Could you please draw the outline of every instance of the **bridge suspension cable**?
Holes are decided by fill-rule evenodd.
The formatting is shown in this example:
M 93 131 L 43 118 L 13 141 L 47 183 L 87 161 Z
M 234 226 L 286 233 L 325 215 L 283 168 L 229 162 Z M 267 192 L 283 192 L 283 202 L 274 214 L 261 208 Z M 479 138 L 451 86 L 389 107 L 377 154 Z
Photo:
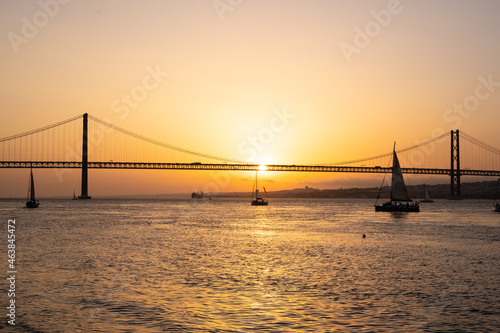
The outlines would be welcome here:
M 199 157 L 204 158 L 210 159 L 218 161 L 236 163 L 247 163 L 245 162 L 233 159 L 229 159 L 211 155 L 201 153 L 189 150 L 168 144 L 162 142 L 139 134 L 130 131 L 102 120 L 93 116 L 89 115 L 89 118 L 97 123 L 107 127 L 121 133 L 142 141 L 159 147 L 169 149 L 174 151 Z
M 2 138 L 0 138 L 0 154 L 2 161 L 70 161 L 68 160 L 76 161 L 81 160 L 81 126 L 78 120 L 83 117 L 80 115 L 75 117 L 36 129 Z M 78 148 L 78 141 L 80 144 Z
M 3 138 L 0 138 L 0 143 L 3 142 L 12 140 L 31 135 L 51 129 L 68 123 L 82 118 L 83 114 L 77 116 L 57 123 L 43 127 L 33 130 L 19 134 Z
M 461 143 L 460 153 L 461 165 L 462 169 L 483 169 L 496 170 L 500 169 L 500 149 L 497 148 L 474 137 L 464 132 L 460 132 L 460 138 L 463 139 Z
M 490 145 L 473 137 L 470 135 L 462 131 L 460 133 L 462 138 L 478 146 L 491 152 L 495 154 L 500 155 L 500 149 Z
M 346 161 L 339 162 L 335 163 L 326 163 L 320 165 L 346 165 L 364 162 L 375 160 L 379 159 L 392 157 L 392 152 L 387 153 L 379 155 L 361 159 Z M 395 150 L 399 154 L 413 150 L 435 142 L 440 140 L 446 137 L 449 137 L 449 133 L 443 133 L 443 134 L 434 138 L 427 140 L 415 145 L 403 149 Z
M 249 165 L 247 161 L 225 158 L 182 148 L 153 139 L 133 132 L 88 114 L 94 127 L 89 128 L 90 162 L 99 163 L 117 162 L 122 163 L 144 163 L 148 164 L 161 163 L 177 163 L 189 165 L 194 169 L 197 165 L 219 163 Z M 0 138 L 1 161 L 7 163 L 41 162 L 52 163 L 75 163 L 82 159 L 81 149 L 82 145 L 81 123 L 77 121 L 83 119 L 82 114 L 69 119 L 23 133 Z M 435 169 L 449 169 L 450 149 L 449 143 L 444 139 L 449 137 L 449 133 L 444 133 L 436 137 L 424 141 L 409 147 L 397 150 L 401 164 L 408 168 Z M 461 162 L 462 170 L 479 170 L 488 171 L 500 169 L 500 149 L 473 137 L 467 133 L 461 132 L 462 144 Z M 313 169 L 317 167 L 353 167 L 377 169 L 385 168 L 392 152 L 366 158 L 329 163 L 312 164 L 292 167 L 301 167 Z M 366 165 L 354 165 L 357 163 Z

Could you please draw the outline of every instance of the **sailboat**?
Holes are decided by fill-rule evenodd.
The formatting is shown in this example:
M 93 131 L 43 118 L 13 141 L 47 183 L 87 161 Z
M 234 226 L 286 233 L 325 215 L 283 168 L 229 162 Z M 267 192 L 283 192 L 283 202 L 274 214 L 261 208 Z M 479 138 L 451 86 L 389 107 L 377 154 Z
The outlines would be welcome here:
M 251 205 L 268 205 L 268 200 L 264 199 L 260 197 L 259 196 L 258 184 L 257 179 L 257 170 L 256 172 L 255 183 L 254 188 L 255 186 L 255 200 L 254 197 L 254 193 L 252 190 L 252 198 Z M 266 198 L 267 196 L 267 192 L 264 187 L 265 194 L 266 192 Z
M 74 191 L 73 196 L 73 200 L 78 200 L 77 196 L 76 195 L 74 190 L 73 193 Z
M 390 201 L 380 205 L 375 204 L 375 211 L 398 212 L 420 212 L 419 203 L 409 203 L 413 201 L 409 197 L 407 192 L 398 158 L 395 149 L 395 145 L 394 143 L 393 154 L 393 162 L 392 171 L 391 190 Z M 383 183 L 380 189 L 382 189 Z M 402 203 L 406 201 L 406 204 Z M 379 193 L 380 196 L 380 190 Z
M 427 188 L 424 184 L 424 200 L 420 200 L 420 202 L 428 203 L 432 203 L 435 201 L 431 199 L 429 194 L 427 190 Z
M 500 185 L 500 177 L 497 181 L 497 186 L 495 192 L 495 197 L 494 201 L 493 210 L 496 212 L 500 212 L 500 202 L 497 201 L 498 190 Z
M 26 205 L 27 208 L 38 208 L 40 202 L 35 199 L 35 192 L 33 176 L 32 169 L 30 169 L 30 182 L 27 200 Z

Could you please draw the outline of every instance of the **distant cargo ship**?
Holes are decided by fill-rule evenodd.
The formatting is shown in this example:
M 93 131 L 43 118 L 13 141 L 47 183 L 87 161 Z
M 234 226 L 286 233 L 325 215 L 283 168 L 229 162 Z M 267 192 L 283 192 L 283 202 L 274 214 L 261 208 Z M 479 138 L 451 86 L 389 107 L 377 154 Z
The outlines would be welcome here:
M 191 196 L 192 199 L 203 199 L 205 197 L 205 193 L 204 195 L 203 191 L 199 191 L 197 192 L 193 192 Z

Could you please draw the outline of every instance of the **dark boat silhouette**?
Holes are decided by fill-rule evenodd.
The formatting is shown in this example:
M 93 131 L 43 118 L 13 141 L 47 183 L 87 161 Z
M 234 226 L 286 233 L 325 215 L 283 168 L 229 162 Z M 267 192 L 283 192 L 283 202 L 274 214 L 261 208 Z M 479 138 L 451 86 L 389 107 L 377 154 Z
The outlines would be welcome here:
M 500 212 L 500 202 L 497 201 L 498 191 L 500 184 L 500 177 L 497 181 L 497 186 L 495 192 L 495 196 L 494 200 L 493 209 L 495 212 Z
M 255 184 L 254 182 L 255 196 L 255 200 L 254 197 L 254 191 L 252 191 L 252 198 L 251 205 L 268 205 L 268 200 L 264 199 L 261 197 L 259 197 L 258 182 L 257 172 L 256 170 Z M 267 193 L 264 187 L 265 194 L 266 192 L 266 196 L 267 198 Z
M 380 205 L 375 204 L 375 211 L 398 212 L 420 212 L 419 203 L 410 203 L 413 200 L 409 198 L 402 173 L 398 158 L 395 149 L 395 145 L 394 143 L 393 154 L 393 162 L 392 171 L 391 188 L 390 201 Z M 382 185 L 379 192 L 379 197 L 382 188 L 383 184 Z M 377 201 L 379 198 L 377 196 Z
M 39 204 L 39 201 L 36 200 L 35 195 L 34 179 L 33 176 L 32 169 L 30 169 L 30 183 L 29 188 L 26 205 L 27 208 L 38 208 Z
M 203 191 L 199 191 L 197 192 L 193 192 L 191 196 L 192 199 L 203 199 L 205 197 L 205 193 L 204 195 Z

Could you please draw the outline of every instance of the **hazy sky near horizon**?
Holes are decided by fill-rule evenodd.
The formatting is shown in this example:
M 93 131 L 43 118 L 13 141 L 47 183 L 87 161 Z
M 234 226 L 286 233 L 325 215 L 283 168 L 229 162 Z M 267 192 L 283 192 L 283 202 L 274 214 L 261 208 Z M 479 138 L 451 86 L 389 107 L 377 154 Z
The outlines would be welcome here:
M 124 128 L 173 145 L 212 155 L 270 163 L 310 164 L 334 162 L 372 156 L 390 151 L 395 140 L 400 147 L 410 146 L 442 132 L 458 128 L 496 147 L 500 147 L 498 128 L 500 118 L 500 2 L 495 0 L 466 1 L 462 0 L 341 1 L 331 0 L 191 0 L 137 1 L 26 0 L 0 2 L 1 101 L 0 137 L 5 137 L 54 123 L 86 112 Z M 200 172 L 91 170 L 90 194 L 188 192 L 223 176 Z M 276 174 L 267 176 L 268 182 L 278 189 L 309 185 L 322 188 L 380 183 L 379 177 L 338 174 Z M 54 183 L 54 171 L 39 171 L 48 196 L 79 189 L 79 173 L 75 171 L 63 182 Z M 0 170 L 3 186 L 0 196 L 15 196 L 25 191 L 26 170 Z M 288 115 L 269 142 L 253 156 L 247 139 L 270 127 L 279 112 Z M 218 187 L 222 191 L 244 190 L 251 186 L 252 174 L 234 173 L 229 183 Z M 145 87 L 146 95 L 137 97 L 137 87 Z M 122 175 L 127 175 L 131 185 L 122 184 Z

